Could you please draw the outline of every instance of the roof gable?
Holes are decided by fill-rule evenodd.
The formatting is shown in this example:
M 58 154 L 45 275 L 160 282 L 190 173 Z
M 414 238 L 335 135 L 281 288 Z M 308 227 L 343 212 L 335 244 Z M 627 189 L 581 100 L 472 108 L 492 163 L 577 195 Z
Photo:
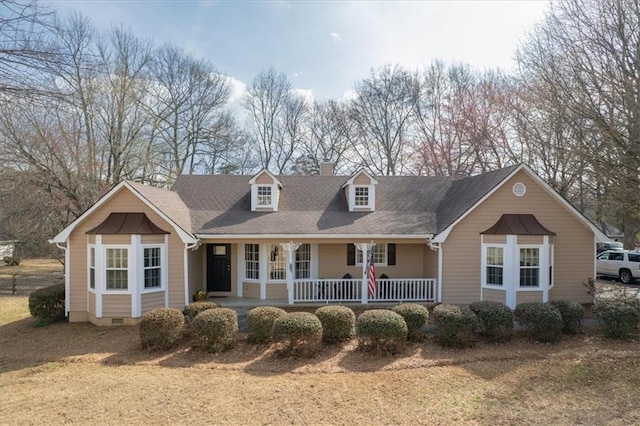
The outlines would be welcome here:
M 65 243 L 73 230 L 88 217 L 91 215 L 116 194 L 123 190 L 128 190 L 172 226 L 183 242 L 188 243 L 195 243 L 197 240 L 189 231 L 181 226 L 173 217 L 180 216 L 178 212 L 187 212 L 186 219 L 183 216 L 182 223 L 184 224 L 189 222 L 188 210 L 178 195 L 170 191 L 131 182 L 123 181 L 116 185 L 88 209 L 48 242 L 53 243 Z M 164 212 L 152 201 L 159 202 L 167 207 L 174 205 L 169 215 Z
M 282 184 L 278 178 L 266 169 L 263 169 L 257 173 L 249 179 L 249 184 L 253 185 L 254 184 L 273 184 L 278 185 L 279 188 L 282 188 Z M 270 181 L 266 182 L 270 179 Z M 267 180 L 264 179 L 267 178 Z
M 368 185 L 377 185 L 378 181 L 370 174 L 364 169 L 360 169 L 353 174 L 342 186 L 343 189 L 349 185 L 360 185 L 364 184 Z M 363 178 L 368 182 L 364 183 Z

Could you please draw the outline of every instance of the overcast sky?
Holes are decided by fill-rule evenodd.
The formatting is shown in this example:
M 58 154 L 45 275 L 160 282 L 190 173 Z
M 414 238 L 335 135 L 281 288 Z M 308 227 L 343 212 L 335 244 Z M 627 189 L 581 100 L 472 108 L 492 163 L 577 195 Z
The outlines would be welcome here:
M 88 16 L 98 29 L 105 29 L 114 23 L 131 27 L 138 36 L 152 38 L 157 44 L 172 43 L 196 55 L 206 57 L 223 73 L 235 78 L 237 88 L 250 83 L 260 70 L 271 67 L 288 75 L 294 87 L 308 91 L 315 99 L 340 98 L 353 88 L 355 82 L 366 77 L 371 69 L 387 63 L 399 64 L 413 70 L 421 68 L 438 58 L 448 63 L 461 62 L 480 68 L 512 69 L 515 49 L 549 6 L 549 1 L 526 0 L 512 1 L 438 1 L 404 2 L 257 1 L 77 1 L 58 0 L 50 2 L 63 16 L 73 10 Z

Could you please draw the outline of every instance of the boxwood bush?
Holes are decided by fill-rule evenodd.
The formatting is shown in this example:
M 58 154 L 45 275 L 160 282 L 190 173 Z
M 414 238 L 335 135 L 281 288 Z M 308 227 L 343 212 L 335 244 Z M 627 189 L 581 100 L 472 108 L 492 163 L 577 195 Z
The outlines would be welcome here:
M 409 341 L 420 342 L 425 340 L 425 327 L 427 323 L 429 315 L 429 312 L 427 308 L 418 304 L 408 303 L 406 304 L 400 304 L 395 306 L 392 310 L 402 316 L 405 321 L 408 330 L 407 334 L 407 338 Z
M 217 303 L 206 301 L 201 301 L 199 302 L 195 302 L 191 303 L 184 308 L 183 312 L 185 319 L 187 323 L 191 323 L 196 316 L 200 313 L 209 309 L 215 309 L 221 307 Z
M 561 300 L 557 301 L 550 301 L 549 304 L 556 307 L 561 314 L 563 325 L 562 332 L 566 334 L 575 334 L 580 332 L 582 320 L 584 316 L 584 309 L 582 305 L 576 302 Z
M 29 296 L 29 310 L 32 316 L 37 318 L 44 323 L 52 323 L 57 321 L 61 321 L 65 319 L 65 284 L 61 283 L 33 291 Z
M 477 316 L 478 320 L 480 334 L 484 336 L 487 341 L 495 343 L 503 343 L 511 340 L 514 325 L 513 312 L 505 305 L 501 303 L 492 301 L 479 301 L 473 303 L 469 306 L 470 310 Z
M 521 325 L 530 332 L 533 338 L 540 342 L 555 342 L 559 340 L 561 336 L 563 324 L 562 317 L 559 310 L 555 306 L 539 302 L 525 302 L 517 305 L 514 312 L 515 316 Z
M 271 335 L 274 321 L 278 318 L 286 315 L 286 311 L 280 308 L 274 307 L 265 306 L 261 307 L 256 307 L 250 310 L 249 311 L 247 316 L 248 342 L 258 344 L 271 342 Z
M 437 327 L 435 336 L 436 342 L 443 346 L 460 348 L 471 347 L 475 345 L 477 339 L 476 334 L 478 330 L 478 319 L 474 313 L 467 307 L 462 307 L 457 305 L 445 304 L 440 304 L 434 308 L 433 313 Z
M 227 308 L 207 309 L 196 316 L 192 323 L 192 328 L 194 336 L 195 342 L 194 346 L 204 348 L 209 352 L 218 352 L 229 349 L 233 346 L 238 328 L 238 317 L 235 310 Z
M 595 317 L 599 321 L 603 333 L 606 337 L 616 339 L 631 339 L 637 334 L 640 321 L 640 300 L 610 299 L 612 300 L 599 300 L 594 306 L 593 312 Z
M 139 330 L 142 348 L 150 350 L 169 349 L 177 345 L 182 336 L 185 321 L 183 315 L 178 309 L 172 308 L 159 308 L 148 312 L 143 315 Z
M 408 330 L 407 324 L 401 315 L 391 310 L 383 309 L 377 309 L 375 310 L 368 310 L 359 315 L 356 322 L 356 333 L 358 340 L 358 345 L 361 350 L 383 354 L 393 354 L 401 352 L 406 345 Z
M 277 342 L 276 353 L 286 356 L 300 356 L 304 357 L 313 355 L 317 352 L 321 345 L 322 337 L 322 324 L 317 316 L 308 312 L 292 312 L 276 318 L 273 324 L 272 335 L 273 342 Z
M 322 340 L 327 343 L 337 343 L 349 340 L 355 335 L 355 326 L 356 318 L 352 309 L 345 306 L 324 306 L 317 309 L 315 314 L 321 322 L 323 331 Z

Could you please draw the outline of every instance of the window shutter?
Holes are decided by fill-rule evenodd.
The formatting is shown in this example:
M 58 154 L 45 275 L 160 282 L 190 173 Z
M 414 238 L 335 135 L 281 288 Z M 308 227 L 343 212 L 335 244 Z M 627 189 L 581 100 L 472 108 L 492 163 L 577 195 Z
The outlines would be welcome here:
M 388 244 L 387 247 L 387 265 L 396 265 L 396 244 Z
M 355 248 L 354 244 L 347 244 L 347 265 L 355 265 Z

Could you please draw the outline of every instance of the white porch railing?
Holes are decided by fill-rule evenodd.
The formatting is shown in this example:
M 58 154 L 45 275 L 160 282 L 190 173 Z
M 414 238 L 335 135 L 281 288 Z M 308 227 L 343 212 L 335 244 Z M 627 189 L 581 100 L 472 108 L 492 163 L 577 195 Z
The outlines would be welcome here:
M 294 281 L 293 302 L 299 302 L 362 302 L 362 279 L 345 279 L 337 278 L 335 279 L 299 279 Z M 435 302 L 437 298 L 436 291 L 437 291 L 436 280 L 431 278 L 411 278 L 389 279 L 377 279 L 377 286 L 375 294 L 367 299 L 372 302 L 395 301 L 401 302 L 408 301 Z

